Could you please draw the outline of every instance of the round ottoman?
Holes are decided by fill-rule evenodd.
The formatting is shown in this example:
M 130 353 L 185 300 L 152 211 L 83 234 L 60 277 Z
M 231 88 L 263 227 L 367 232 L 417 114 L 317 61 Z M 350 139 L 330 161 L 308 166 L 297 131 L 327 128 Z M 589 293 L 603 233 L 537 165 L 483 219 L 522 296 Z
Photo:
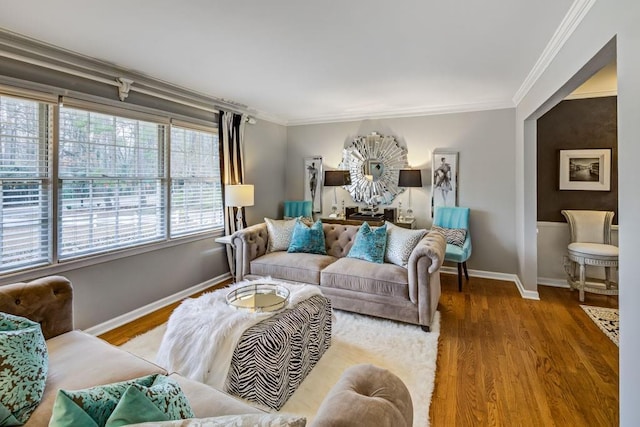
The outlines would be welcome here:
M 413 422 L 413 409 L 411 397 L 407 388 L 401 379 L 389 371 L 369 364 L 362 364 L 353 366 L 344 371 L 340 379 L 331 390 L 321 405 L 313 421 L 314 427 L 367 425 L 381 427 L 411 427 Z

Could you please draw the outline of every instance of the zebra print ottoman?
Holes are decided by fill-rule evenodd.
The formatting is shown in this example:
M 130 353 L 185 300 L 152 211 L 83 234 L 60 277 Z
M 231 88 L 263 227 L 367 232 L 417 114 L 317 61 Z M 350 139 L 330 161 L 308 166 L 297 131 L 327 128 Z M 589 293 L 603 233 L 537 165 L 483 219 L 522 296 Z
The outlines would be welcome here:
M 246 330 L 240 339 L 233 355 L 225 385 L 225 389 L 228 393 L 277 410 L 282 407 L 308 374 L 331 344 L 331 303 L 325 296 L 316 295 L 288 309 L 284 310 Z

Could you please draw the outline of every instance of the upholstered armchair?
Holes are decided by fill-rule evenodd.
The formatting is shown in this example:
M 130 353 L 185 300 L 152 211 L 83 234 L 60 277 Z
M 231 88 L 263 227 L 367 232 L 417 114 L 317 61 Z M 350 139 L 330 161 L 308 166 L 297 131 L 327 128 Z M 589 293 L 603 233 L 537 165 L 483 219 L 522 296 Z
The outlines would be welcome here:
M 471 237 L 469 231 L 469 223 L 470 209 L 465 207 L 437 207 L 435 211 L 433 223 L 434 228 L 444 234 L 447 241 L 445 259 L 445 261 L 455 262 L 457 264 L 458 276 L 458 283 L 459 291 L 462 290 L 462 273 L 463 269 L 467 282 L 469 278 L 466 261 L 469 259 L 472 251 Z M 435 227 L 441 228 L 439 230 Z
M 569 225 L 570 235 L 570 242 L 568 246 L 568 257 L 569 261 L 566 265 L 567 281 L 571 288 L 579 290 L 579 299 L 583 303 L 585 291 L 595 293 L 609 295 L 618 295 L 618 285 L 611 282 L 611 268 L 617 268 L 619 251 L 617 247 L 611 244 L 611 228 L 614 212 L 610 211 L 582 210 L 561 210 Z M 598 286 L 596 279 L 588 278 L 586 274 L 586 268 L 588 266 L 604 267 L 605 273 L 604 286 Z M 580 270 L 576 275 L 576 268 Z
M 284 219 L 289 219 L 301 216 L 307 218 L 312 218 L 312 202 L 307 200 L 288 200 L 284 202 Z

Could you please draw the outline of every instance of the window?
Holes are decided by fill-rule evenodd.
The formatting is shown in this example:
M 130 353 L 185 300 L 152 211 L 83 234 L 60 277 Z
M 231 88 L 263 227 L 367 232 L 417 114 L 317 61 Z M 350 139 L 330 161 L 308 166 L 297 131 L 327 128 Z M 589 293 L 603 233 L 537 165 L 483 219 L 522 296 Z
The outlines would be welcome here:
M 0 96 L 0 182 L 1 186 L 0 203 L 0 271 L 15 269 L 28 265 L 38 265 L 50 262 L 51 252 L 49 203 L 50 195 L 48 154 L 51 131 L 50 108 L 47 104 L 29 100 Z
M 217 133 L 189 129 L 172 125 L 171 135 L 171 237 L 194 233 L 216 227 L 223 227 L 223 207 L 219 165 L 218 138 Z
M 55 109 L 55 98 L 44 96 L 26 99 L 10 90 L 11 96 L 0 95 L 0 273 L 45 265 L 200 233 L 220 230 L 223 226 L 223 206 L 219 164 L 217 129 L 182 122 L 172 126 L 169 118 L 116 109 L 75 100 Z M 58 126 L 54 127 L 56 113 Z
M 163 178 L 164 174 L 163 158 L 164 140 L 164 125 L 94 112 L 63 107 L 60 111 L 59 140 L 59 177 L 61 184 L 59 202 L 59 259 L 154 241 L 165 238 Z

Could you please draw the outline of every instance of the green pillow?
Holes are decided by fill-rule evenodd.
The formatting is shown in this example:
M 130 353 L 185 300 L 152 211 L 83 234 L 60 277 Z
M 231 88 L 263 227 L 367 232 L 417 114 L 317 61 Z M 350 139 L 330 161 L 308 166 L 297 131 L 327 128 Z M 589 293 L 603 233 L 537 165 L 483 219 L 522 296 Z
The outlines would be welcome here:
M 23 425 L 39 404 L 44 392 L 48 369 L 48 356 L 46 344 L 40 325 L 37 323 L 25 318 L 0 312 L 0 426 Z
M 119 427 L 136 423 L 155 421 L 165 421 L 170 420 L 167 414 L 156 406 L 143 392 L 132 386 L 130 386 L 120 400 L 112 413 L 106 423 L 106 427 Z
M 361 259 L 366 261 L 383 264 L 387 240 L 387 233 L 386 224 L 373 230 L 371 228 L 367 222 L 364 222 L 359 229 L 356 235 L 354 243 L 346 257 Z
M 133 388 L 140 392 L 163 413 L 171 420 L 189 418 L 194 416 L 191 408 L 178 383 L 165 375 L 155 374 L 127 381 L 104 385 L 76 391 L 59 390 L 55 401 L 49 426 L 52 427 L 85 425 L 89 427 L 97 426 L 104 427 L 129 389 Z M 128 396 L 126 402 L 130 400 L 137 401 L 135 392 L 131 392 L 134 396 Z M 121 408 L 116 414 L 119 418 L 126 410 Z M 119 421 L 113 419 L 114 423 Z
M 303 223 L 301 219 L 297 218 L 293 231 L 290 244 L 288 250 L 289 253 L 309 253 L 326 255 L 326 251 L 324 234 L 322 222 L 318 220 L 310 227 Z

